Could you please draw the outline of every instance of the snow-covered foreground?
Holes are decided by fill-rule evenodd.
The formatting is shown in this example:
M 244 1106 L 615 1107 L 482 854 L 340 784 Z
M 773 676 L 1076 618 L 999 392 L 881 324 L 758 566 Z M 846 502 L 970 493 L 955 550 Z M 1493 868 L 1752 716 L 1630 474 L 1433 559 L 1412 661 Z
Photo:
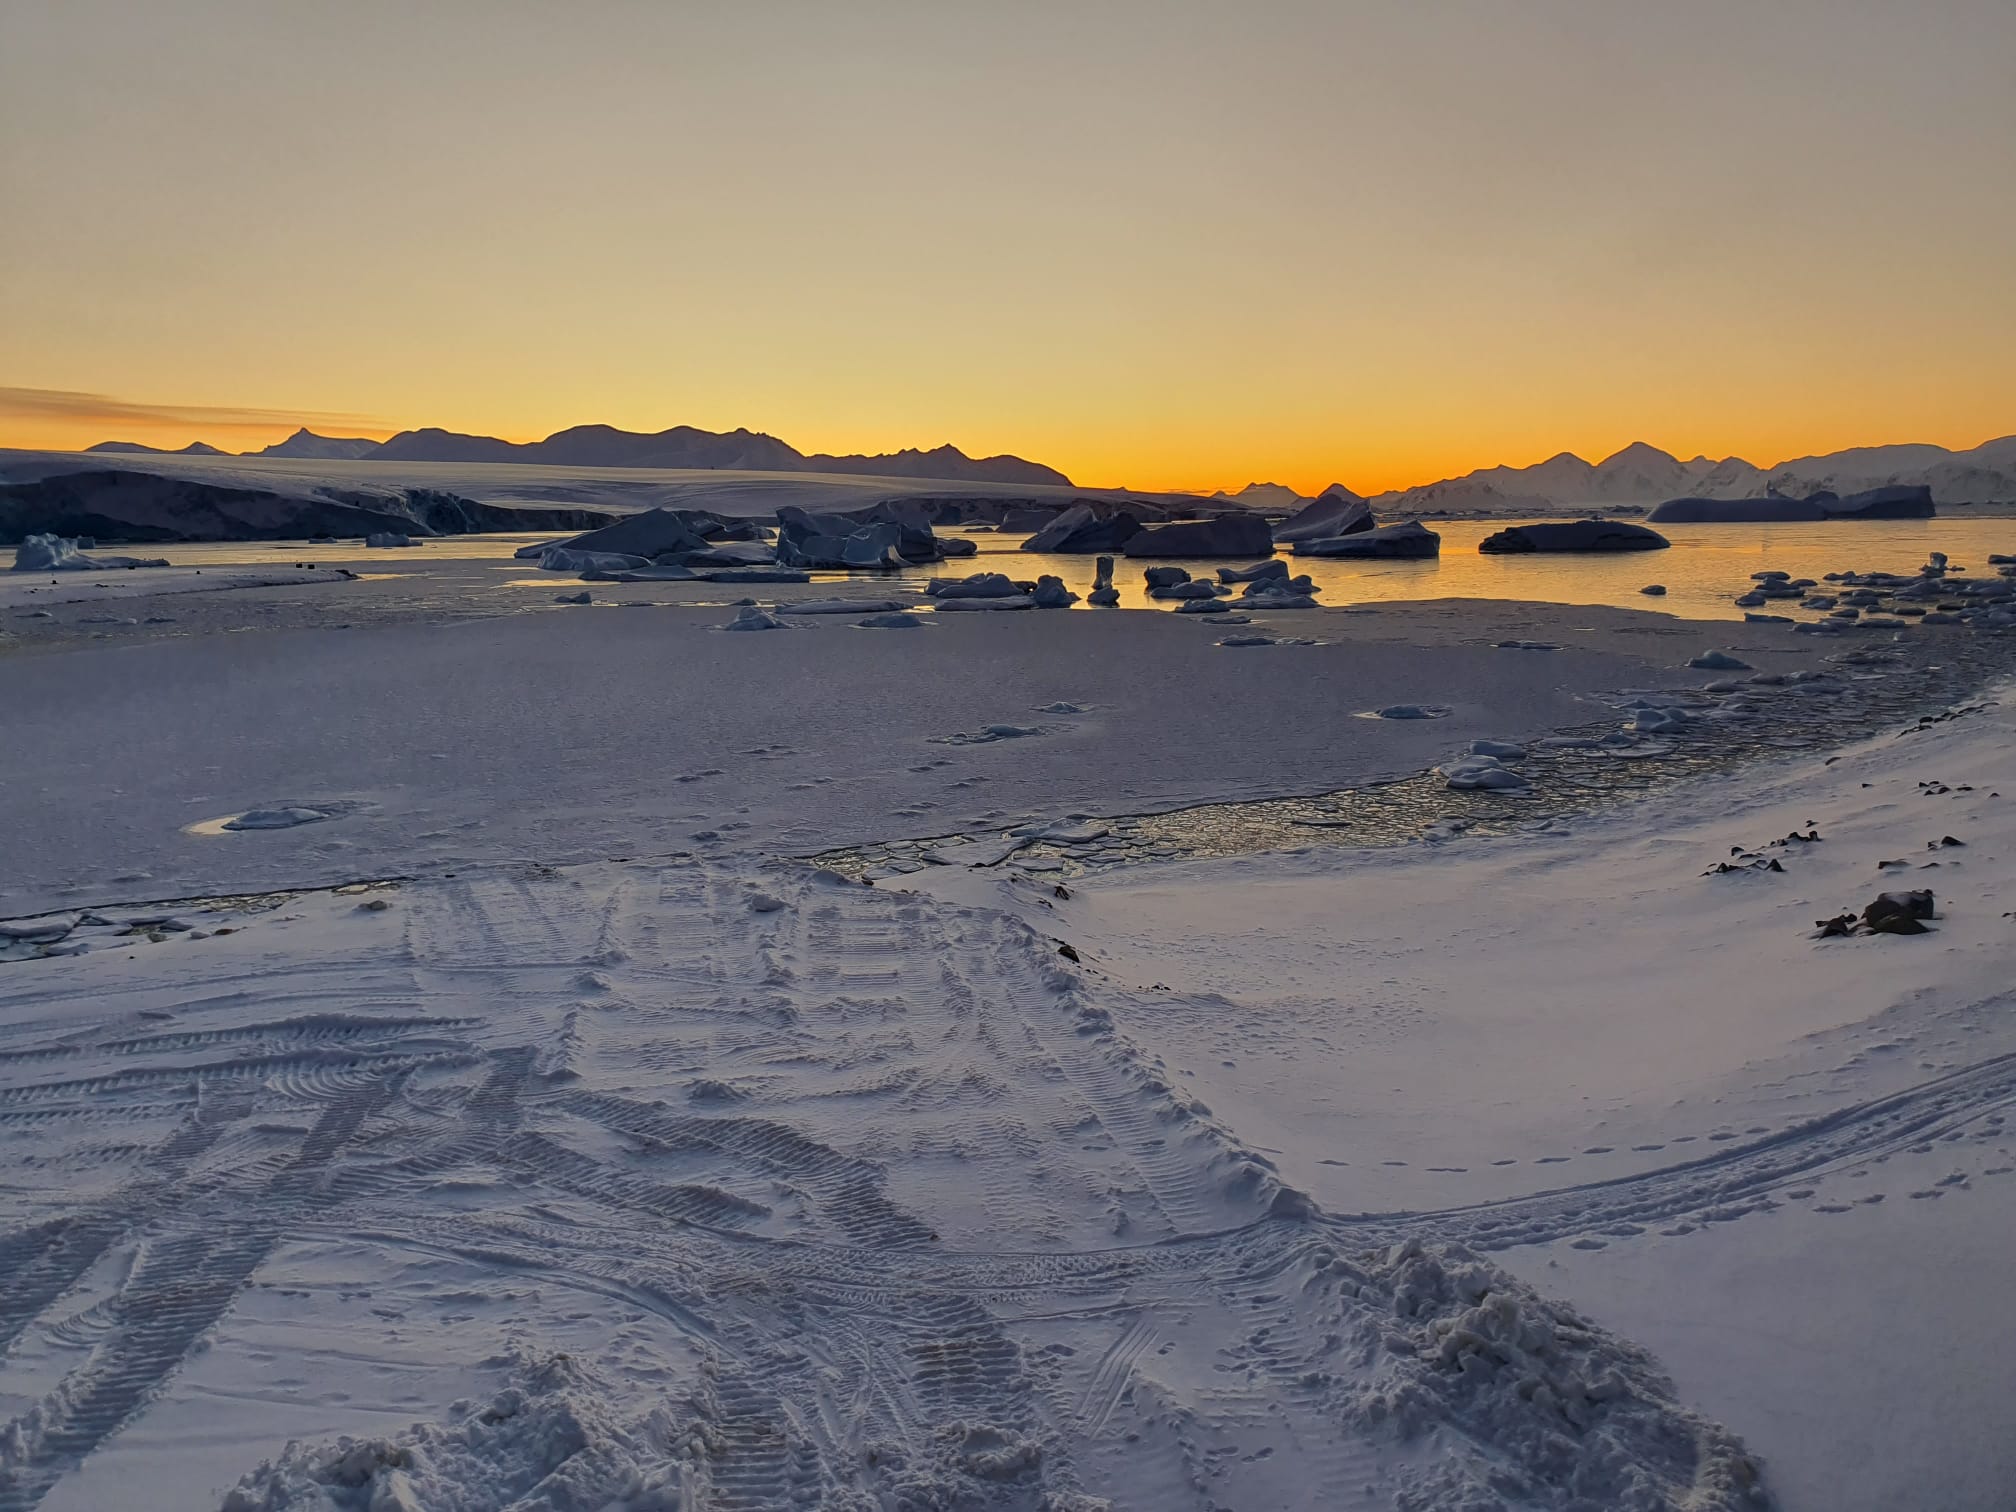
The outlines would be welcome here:
M 1114 813 L 1330 788 L 1421 771 L 1473 736 L 1519 739 L 1614 711 L 1599 696 L 1616 688 L 1700 685 L 1686 661 L 1708 644 L 1732 646 L 1756 666 L 1790 671 L 1821 664 L 1822 648 L 1778 625 L 1705 627 L 1650 614 L 1518 604 L 1428 604 L 1364 613 L 1281 613 L 1275 631 L 1323 643 L 1226 650 L 1200 616 L 1140 612 L 946 615 L 908 633 L 857 628 L 854 614 L 798 616 L 795 629 L 753 635 L 721 633 L 734 610 L 650 605 L 625 611 L 562 608 L 440 625 L 402 623 L 278 631 L 203 618 L 255 605 L 227 593 L 178 614 L 188 638 L 99 643 L 8 660 L 0 746 L 0 911 L 443 871 L 522 858 L 550 863 L 599 856 L 805 852 L 899 835 L 936 835 L 1062 812 Z M 341 810 L 341 822 L 222 837 L 189 829 L 248 809 L 304 806 Z M 1429 700 L 1453 709 L 1442 721 L 1366 720 L 1360 711 Z M 1552 653 L 1497 649 L 1495 641 L 1541 634 L 1562 646 Z M 962 742 L 996 724 L 1032 732 L 1009 741 Z
M 234 566 L 209 568 L 164 567 L 91 571 L 0 573 L 0 608 L 31 611 L 55 606 L 129 600 L 230 590 L 341 582 L 351 575 L 334 567 Z
M 2014 713 L 2006 705 L 1784 770 L 1747 789 L 1722 778 L 1562 836 L 1131 869 L 1069 883 L 947 868 L 870 888 L 753 852 L 647 862 L 481 864 L 424 882 L 176 907 L 102 911 L 127 945 L 0 968 L 0 1509 L 898 1507 L 1278 1507 L 1995 1508 L 2016 1478 L 2001 1411 L 2016 1383 L 2002 1278 L 2016 1194 L 2005 1114 L 2016 1093 L 2009 987 Z M 1905 883 L 1938 891 L 1936 934 L 1813 942 L 1812 923 Z M 1702 872 L 1796 829 L 1824 837 L 1764 850 L 1783 871 Z

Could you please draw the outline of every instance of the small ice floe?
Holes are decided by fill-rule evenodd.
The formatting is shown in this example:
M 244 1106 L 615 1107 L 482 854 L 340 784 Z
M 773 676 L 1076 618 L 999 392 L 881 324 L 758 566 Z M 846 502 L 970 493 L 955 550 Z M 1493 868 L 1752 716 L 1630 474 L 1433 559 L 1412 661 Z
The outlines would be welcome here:
M 1471 740 L 1467 753 L 1474 756 L 1486 756 L 1501 761 L 1514 761 L 1523 760 L 1527 753 L 1525 747 L 1515 743 L 1480 738 Z
M 1221 647 L 1248 647 L 1271 646 L 1277 644 L 1273 637 L 1259 634 L 1237 634 L 1221 638 L 1215 644 Z
M 1194 580 L 1186 569 L 1175 566 L 1157 566 L 1144 569 L 1144 580 L 1148 598 L 1160 600 L 1209 599 L 1230 591 L 1224 585 L 1202 580 Z
M 879 614 L 899 612 L 911 607 L 907 602 L 890 599 L 834 599 L 830 600 L 810 600 L 798 603 L 780 603 L 775 611 L 782 615 L 794 615 Z
M 77 916 L 69 914 L 0 922 L 0 945 L 13 944 L 47 944 L 61 940 L 75 928 L 79 921 Z
M 249 810 L 223 822 L 220 828 L 230 831 L 251 831 L 284 829 L 324 821 L 334 816 L 328 810 L 305 806 L 283 806 L 271 808 Z
M 1102 821 L 1073 816 L 1063 820 L 1037 821 L 1014 829 L 1011 834 L 1034 841 L 1047 841 L 1062 844 L 1084 844 L 1111 835 L 1111 826 Z
M 1464 817 L 1453 817 L 1436 821 L 1423 828 L 1420 839 L 1430 844 L 1441 843 L 1458 838 L 1470 829 L 1472 821 Z
M 1639 591 L 1643 596 L 1665 596 L 1668 591 L 1665 585 L 1656 583 L 1643 586 Z
M 720 628 L 727 631 L 761 631 L 787 628 L 782 620 L 754 605 L 750 605 L 741 609 L 735 619 Z
M 1751 665 L 1721 650 L 1707 650 L 1692 658 L 1688 664 L 1690 668 L 1701 670 L 1751 670 Z
M 1280 558 L 1271 558 L 1247 568 L 1221 567 L 1216 570 L 1218 580 L 1224 584 L 1246 584 L 1277 580 L 1285 583 L 1290 577 L 1288 564 Z
M 728 584 L 797 584 L 810 582 L 810 572 L 800 569 L 773 567 L 752 566 L 710 570 L 697 575 L 700 581 Z
M 951 844 L 926 850 L 922 854 L 924 860 L 934 865 L 986 867 L 996 866 L 1033 842 L 1029 837 L 1011 835 L 986 840 Z
M 857 628 L 898 629 L 921 628 L 927 623 L 921 616 L 905 612 L 897 611 L 870 615 L 855 622 Z
M 1181 614 L 1209 614 L 1216 615 L 1228 613 L 1231 605 L 1214 599 L 1199 599 L 1193 598 L 1179 603 L 1175 612 Z
M 947 597 L 941 596 L 936 599 L 935 608 L 936 612 L 1004 610 L 1030 610 L 1037 607 L 1033 598 L 1018 591 L 1012 596 L 993 596 L 973 597 L 957 596 Z
M 1081 715 L 1091 712 L 1095 706 L 1080 704 L 1068 701 L 1057 701 L 1035 708 L 1034 712 L 1056 715 Z
M 1408 703 L 1391 705 L 1360 713 L 1355 717 L 1388 720 L 1412 720 L 1446 718 L 1452 711 L 1450 707 L 1437 704 L 1414 704 Z
M 1016 582 L 1000 572 L 980 572 L 961 578 L 931 578 L 923 589 L 927 596 L 943 600 L 1025 597 L 1024 591 Z
M 1525 776 L 1509 768 L 1498 758 L 1484 754 L 1468 754 L 1443 763 L 1437 770 L 1444 777 L 1447 788 L 1458 790 L 1522 790 L 1531 786 Z
M 1078 601 L 1079 595 L 1067 588 L 1061 578 L 1051 575 L 1040 575 L 1030 599 L 1035 607 L 1041 609 L 1069 608 Z
M 1630 736 L 1665 735 L 1688 729 L 1694 723 L 1694 714 L 1690 707 L 1677 701 L 1655 697 L 1628 700 L 1625 706 L 1632 711 L 1632 716 L 1623 729 Z
M 369 534 L 365 537 L 364 546 L 373 549 L 390 549 L 414 547 L 417 543 L 408 535 L 396 532 L 379 532 Z
M 960 732 L 947 736 L 931 738 L 931 743 L 954 745 L 974 745 L 1037 736 L 1047 733 L 1046 726 L 1020 726 L 1009 724 L 990 724 L 975 732 Z
M 1255 585 L 1233 602 L 1236 607 L 1261 611 L 1311 609 L 1320 607 L 1314 595 L 1318 590 L 1313 586 L 1298 592 L 1293 586 L 1271 581 Z M 1295 580 L 1304 584 L 1308 582 L 1307 577 Z
M 587 605 L 592 603 L 592 594 L 586 590 L 577 593 L 556 595 L 554 599 L 554 603 L 566 605 Z
M 1532 640 L 1508 639 L 1495 643 L 1495 648 L 1534 651 L 1552 651 L 1560 649 L 1558 644 Z

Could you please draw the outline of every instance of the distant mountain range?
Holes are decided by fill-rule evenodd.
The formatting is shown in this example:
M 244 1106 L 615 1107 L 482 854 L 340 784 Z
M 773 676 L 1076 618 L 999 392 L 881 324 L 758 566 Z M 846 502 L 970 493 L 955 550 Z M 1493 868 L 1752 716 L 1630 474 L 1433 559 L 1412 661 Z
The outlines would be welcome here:
M 1759 467 L 1739 457 L 1681 459 L 1641 441 L 1593 464 L 1568 451 L 1527 467 L 1497 466 L 1369 498 L 1386 515 L 1496 514 L 1650 505 L 1679 497 L 1744 498 L 1775 492 L 1802 497 L 1823 489 L 1844 494 L 1892 484 L 1927 485 L 1939 503 L 2016 503 L 2016 435 L 1960 452 L 1927 443 L 1861 447 Z M 519 443 L 432 428 L 404 431 L 383 442 L 320 435 L 303 428 L 284 441 L 245 455 L 279 458 L 464 463 L 520 463 L 565 466 L 813 473 L 1041 486 L 1074 486 L 1061 471 L 1014 456 L 970 457 L 954 446 L 871 455 L 804 454 L 774 436 L 742 429 L 719 434 L 684 425 L 649 434 L 594 425 L 569 428 L 537 442 Z M 1256 481 L 1237 491 L 1213 493 L 1207 502 L 1276 513 L 1290 513 L 1310 501 L 1284 484 Z M 97 453 L 170 453 L 138 443 L 111 441 L 88 448 Z M 230 455 L 199 441 L 172 455 Z M 1323 491 L 1357 498 L 1340 483 Z
M 284 440 L 247 456 L 415 462 L 550 464 L 560 466 L 763 471 L 859 475 L 1070 487 L 1072 481 L 1060 471 L 1010 455 L 974 459 L 952 445 L 877 455 L 804 454 L 775 437 L 742 429 L 720 434 L 682 425 L 657 433 L 633 433 L 600 424 L 568 428 L 537 442 L 519 443 L 431 428 L 402 432 L 381 443 L 363 438 L 324 437 L 303 428 Z M 127 442 L 104 442 L 88 448 L 91 452 L 162 453 L 163 449 Z M 228 455 L 200 442 L 180 450 L 184 454 Z
M 181 448 L 172 450 L 150 446 L 140 443 L 117 441 L 109 441 L 96 444 L 86 449 L 91 452 L 110 453 L 172 455 L 195 455 L 214 456 L 231 455 L 207 443 L 193 442 Z
M 1775 492 L 1800 497 L 1822 490 L 1845 494 L 1891 484 L 1928 485 L 1936 501 L 1955 504 L 2016 501 L 2016 436 L 2008 436 L 1962 452 L 1924 443 L 1866 447 L 1795 459 L 1764 469 L 1736 456 L 1715 461 L 1700 455 L 1687 462 L 1647 443 L 1637 442 L 1594 464 L 1566 451 L 1527 468 L 1500 466 L 1373 497 L 1370 502 L 1386 513 L 1423 513 L 1518 511 L 1568 505 L 1591 506 L 1654 504 L 1679 497 L 1748 498 Z

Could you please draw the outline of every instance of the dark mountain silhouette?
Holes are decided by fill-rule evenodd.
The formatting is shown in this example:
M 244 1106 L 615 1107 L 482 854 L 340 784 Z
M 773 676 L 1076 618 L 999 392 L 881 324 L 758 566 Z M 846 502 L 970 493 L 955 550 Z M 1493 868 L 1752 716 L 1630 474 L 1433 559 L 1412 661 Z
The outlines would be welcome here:
M 744 429 L 719 434 L 684 425 L 656 433 L 633 433 L 598 424 L 565 429 L 539 442 L 518 443 L 430 428 L 399 433 L 368 453 L 371 460 L 421 462 L 503 462 L 552 465 L 808 472 L 1068 486 L 1071 480 L 1056 470 L 1009 455 L 973 459 L 952 445 L 880 455 L 806 455 L 773 436 Z
M 1639 441 L 1594 464 L 1566 451 L 1527 467 L 1500 466 L 1480 469 L 1459 477 L 1378 495 L 1372 502 L 1387 511 L 1534 509 L 1552 506 L 1657 503 L 1677 497 L 1753 498 L 1775 491 L 1800 499 L 1821 489 L 1843 495 L 1886 486 L 1930 486 L 1940 502 L 2000 502 L 2016 495 L 2016 438 L 2003 438 L 1959 453 L 1930 443 L 1859 447 L 1760 468 L 1740 458 L 1682 460 L 1658 448 Z
M 100 453 L 150 454 L 159 455 L 199 455 L 220 456 L 231 455 L 207 443 L 193 442 L 179 449 L 160 448 L 140 443 L 117 441 L 109 441 L 95 444 L 85 449 L 90 452 Z
M 248 455 L 321 459 L 359 459 L 375 453 L 383 443 L 367 438 L 343 438 L 322 436 L 302 427 L 286 439 Z

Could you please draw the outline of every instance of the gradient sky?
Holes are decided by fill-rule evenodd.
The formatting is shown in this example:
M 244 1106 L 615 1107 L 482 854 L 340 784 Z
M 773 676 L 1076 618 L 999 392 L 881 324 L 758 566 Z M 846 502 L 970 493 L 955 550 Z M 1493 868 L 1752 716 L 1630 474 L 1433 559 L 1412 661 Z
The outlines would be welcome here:
M 1332 0 L 1328 4 L 1105 0 L 1052 4 L 447 0 L 0 0 L 0 445 L 75 447 L 105 437 L 254 447 L 302 424 L 359 435 L 429 424 L 529 440 L 571 423 L 765 429 L 810 452 L 939 444 L 1044 459 L 1086 484 L 1208 488 L 1260 478 L 1372 490 L 1572 449 L 1594 458 L 1633 440 L 1764 463 L 1849 445 L 1920 439 L 1961 447 L 2016 430 L 2016 5 L 2009 0 Z

